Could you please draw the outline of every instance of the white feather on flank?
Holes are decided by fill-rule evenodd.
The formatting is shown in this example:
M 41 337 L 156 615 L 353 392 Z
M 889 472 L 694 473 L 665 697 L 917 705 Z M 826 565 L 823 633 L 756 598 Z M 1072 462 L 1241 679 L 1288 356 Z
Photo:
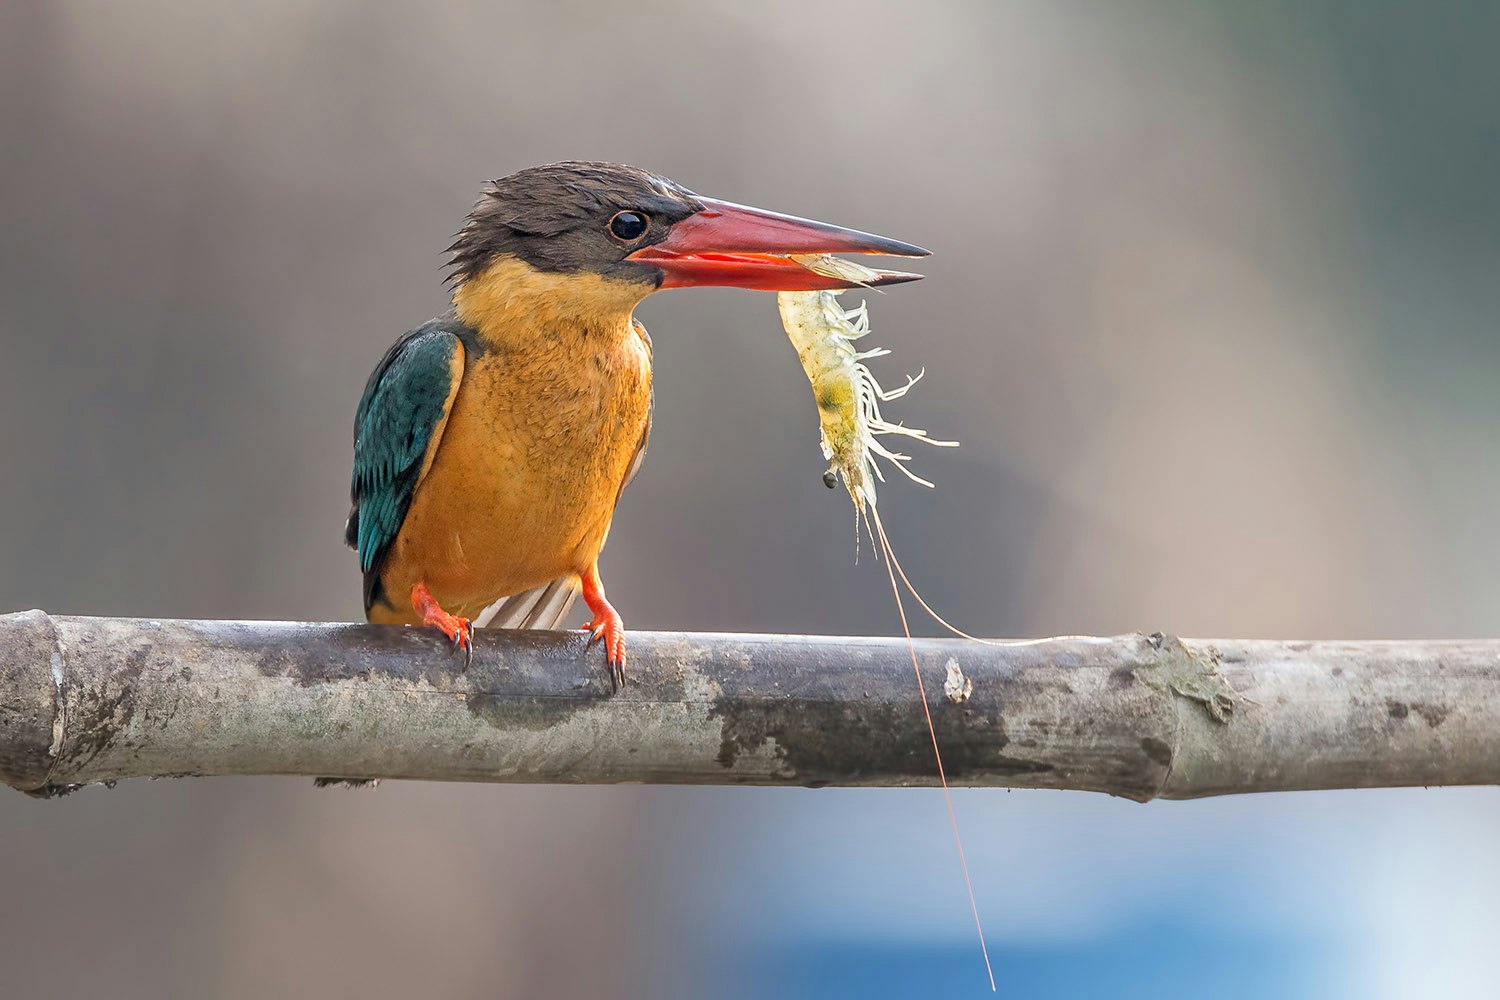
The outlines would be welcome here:
M 576 577 L 563 577 L 548 584 L 497 600 L 476 616 L 473 623 L 476 628 L 556 629 L 572 607 L 579 593 L 579 585 Z

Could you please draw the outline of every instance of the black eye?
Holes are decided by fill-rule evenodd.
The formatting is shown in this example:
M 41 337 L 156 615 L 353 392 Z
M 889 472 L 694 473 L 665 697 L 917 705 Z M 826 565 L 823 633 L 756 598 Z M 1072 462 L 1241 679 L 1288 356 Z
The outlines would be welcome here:
M 634 242 L 643 236 L 649 227 L 650 221 L 649 217 L 642 213 L 631 211 L 622 211 L 613 216 L 609 223 L 609 231 L 617 238 L 626 242 Z

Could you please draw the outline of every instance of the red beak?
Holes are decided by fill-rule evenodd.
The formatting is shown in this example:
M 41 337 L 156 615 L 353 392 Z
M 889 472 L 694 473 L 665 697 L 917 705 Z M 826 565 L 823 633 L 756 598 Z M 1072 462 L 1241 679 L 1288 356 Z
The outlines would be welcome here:
M 632 253 L 626 258 L 658 267 L 665 275 L 660 287 L 724 286 L 777 291 L 805 291 L 856 287 L 856 282 L 819 274 L 790 259 L 789 255 L 847 253 L 917 257 L 929 255 L 929 250 L 907 243 L 833 225 L 701 197 L 704 209 L 674 224 L 665 240 Z M 917 280 L 921 275 L 895 271 L 876 271 L 876 278 L 864 284 L 881 285 Z

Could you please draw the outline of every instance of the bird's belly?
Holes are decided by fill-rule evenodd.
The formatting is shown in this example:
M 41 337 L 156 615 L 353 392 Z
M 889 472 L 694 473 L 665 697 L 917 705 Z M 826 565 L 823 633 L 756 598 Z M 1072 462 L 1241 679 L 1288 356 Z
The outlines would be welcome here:
M 393 602 L 400 602 L 420 580 L 447 610 L 470 616 L 500 597 L 589 569 L 603 546 L 618 495 L 649 419 L 650 392 L 648 359 L 627 354 L 607 366 L 592 362 L 569 371 L 485 355 L 469 365 L 430 471 L 419 485 L 383 576 Z

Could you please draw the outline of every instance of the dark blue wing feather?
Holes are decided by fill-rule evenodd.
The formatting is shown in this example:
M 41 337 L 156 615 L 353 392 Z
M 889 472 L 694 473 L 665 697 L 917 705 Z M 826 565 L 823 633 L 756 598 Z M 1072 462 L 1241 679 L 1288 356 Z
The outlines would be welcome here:
M 351 490 L 352 509 L 345 539 L 356 550 L 363 573 L 366 611 L 379 598 L 380 567 L 407 514 L 435 432 L 445 417 L 454 379 L 454 353 L 463 350 L 459 337 L 441 321 L 431 322 L 405 335 L 387 353 L 369 379 L 357 411 L 354 431 L 355 456 Z

